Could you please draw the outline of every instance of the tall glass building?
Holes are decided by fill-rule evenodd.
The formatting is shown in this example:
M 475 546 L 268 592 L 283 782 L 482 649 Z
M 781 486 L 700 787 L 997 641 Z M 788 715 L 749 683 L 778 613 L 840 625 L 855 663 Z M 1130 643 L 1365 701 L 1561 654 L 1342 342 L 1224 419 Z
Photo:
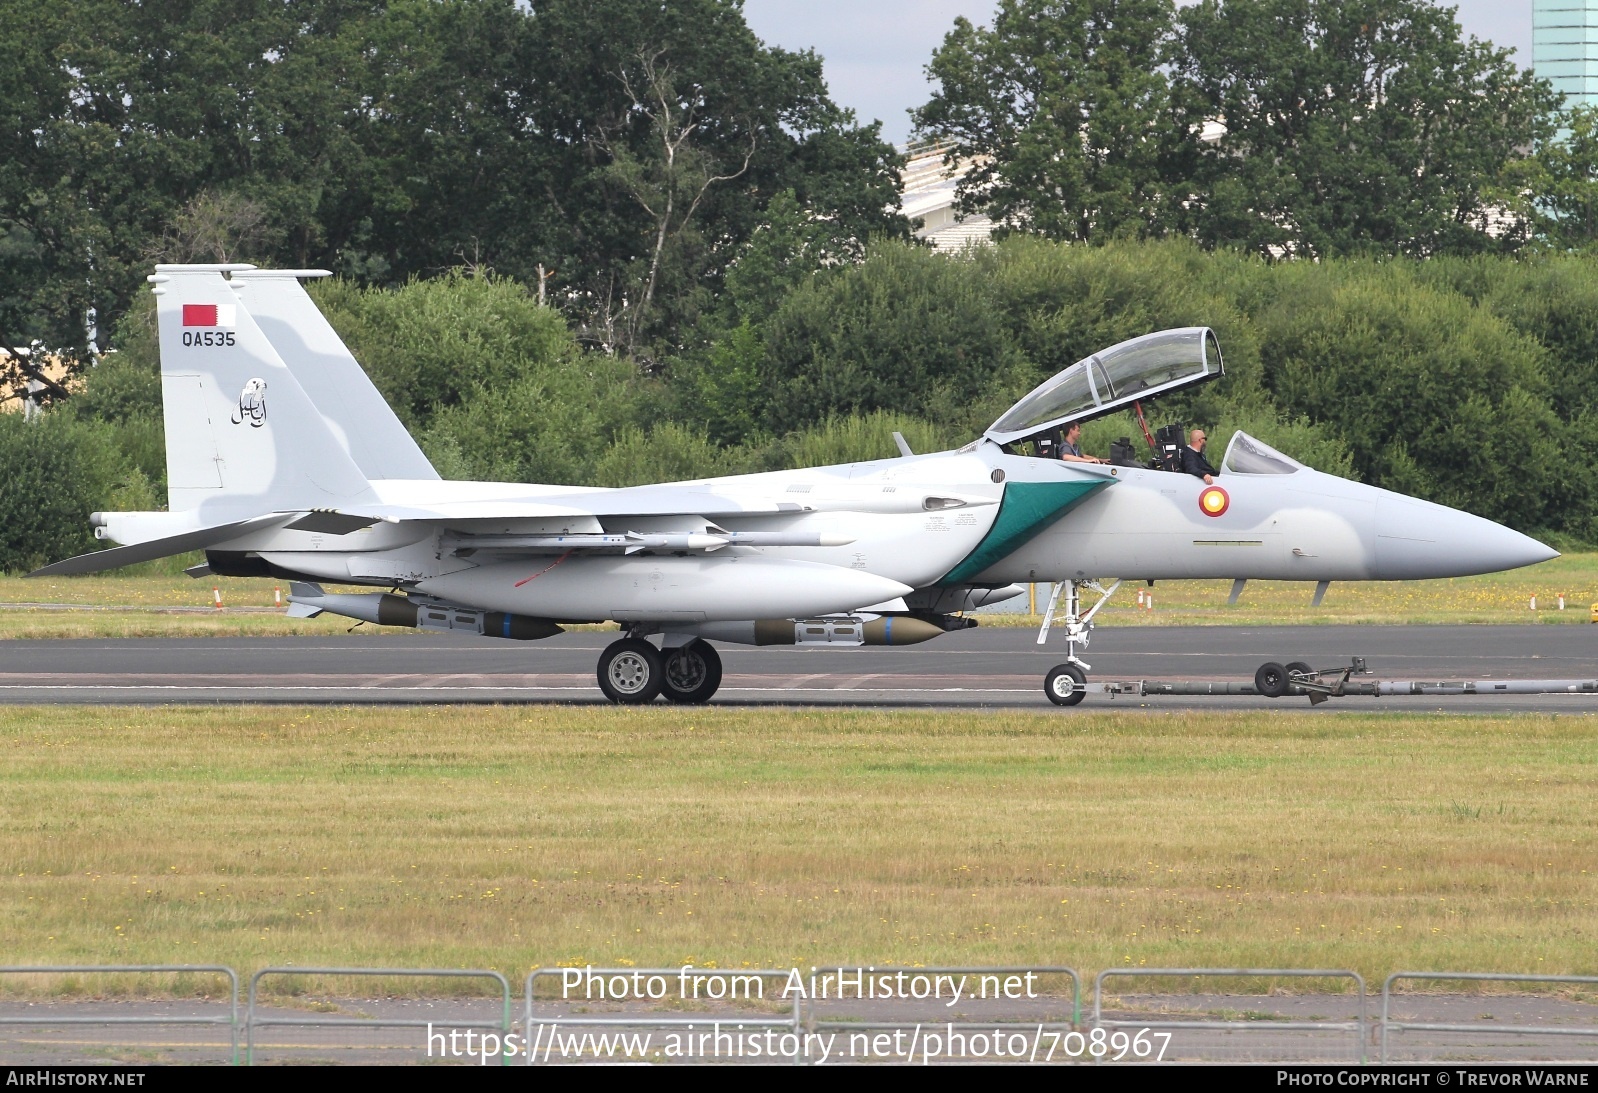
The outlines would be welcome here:
M 1537 76 L 1549 80 L 1555 89 L 1565 94 L 1567 105 L 1598 105 L 1598 0 L 1534 0 L 1532 66 Z

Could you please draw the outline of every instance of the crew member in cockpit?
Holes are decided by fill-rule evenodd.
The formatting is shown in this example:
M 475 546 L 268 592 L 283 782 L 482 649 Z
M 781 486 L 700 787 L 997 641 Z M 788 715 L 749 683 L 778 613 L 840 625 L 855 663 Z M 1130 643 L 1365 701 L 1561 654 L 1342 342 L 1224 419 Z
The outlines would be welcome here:
M 1202 429 L 1193 429 L 1190 434 L 1189 442 L 1181 451 L 1181 468 L 1183 472 L 1202 478 L 1207 484 L 1212 483 L 1219 472 L 1206 461 L 1203 452 L 1207 438 Z
M 1059 446 L 1058 458 L 1063 461 L 1094 463 L 1106 463 L 1107 460 L 1089 456 L 1083 454 L 1080 448 L 1081 425 L 1074 422 L 1069 425 Z

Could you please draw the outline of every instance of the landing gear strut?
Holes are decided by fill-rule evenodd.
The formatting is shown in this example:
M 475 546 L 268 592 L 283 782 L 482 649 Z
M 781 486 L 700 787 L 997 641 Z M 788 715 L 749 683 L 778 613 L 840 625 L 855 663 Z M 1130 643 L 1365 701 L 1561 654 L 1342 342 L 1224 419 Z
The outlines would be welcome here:
M 1065 626 L 1068 654 L 1066 662 L 1051 669 L 1045 680 L 1044 690 L 1050 701 L 1057 705 L 1070 706 L 1080 703 L 1085 695 L 1086 672 L 1092 666 L 1077 656 L 1077 646 L 1087 647 L 1093 627 L 1093 617 L 1120 586 L 1119 579 L 1105 589 L 1097 580 L 1072 580 L 1054 583 L 1037 641 L 1040 645 L 1045 644 L 1051 629 L 1057 621 Z M 1100 599 L 1085 613 L 1081 613 L 1081 592 L 1085 589 L 1100 593 Z M 1065 599 L 1064 613 L 1057 616 L 1062 591 Z

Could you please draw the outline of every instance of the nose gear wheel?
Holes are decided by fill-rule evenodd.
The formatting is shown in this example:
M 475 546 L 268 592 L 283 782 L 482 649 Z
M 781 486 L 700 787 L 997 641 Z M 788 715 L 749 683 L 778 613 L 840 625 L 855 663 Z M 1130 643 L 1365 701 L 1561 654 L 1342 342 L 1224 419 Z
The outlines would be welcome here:
M 1076 664 L 1065 663 L 1055 666 L 1046 676 L 1044 688 L 1046 695 L 1052 703 L 1062 706 L 1073 706 L 1081 702 L 1085 696 L 1086 675 Z

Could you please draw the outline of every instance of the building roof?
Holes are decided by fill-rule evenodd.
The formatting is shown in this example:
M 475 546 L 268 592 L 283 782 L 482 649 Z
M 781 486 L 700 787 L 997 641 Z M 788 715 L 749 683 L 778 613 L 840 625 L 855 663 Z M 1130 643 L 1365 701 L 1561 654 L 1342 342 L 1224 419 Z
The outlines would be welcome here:
M 923 222 L 914 234 L 940 251 L 957 252 L 967 247 L 989 245 L 995 225 L 989 217 L 979 214 L 960 214 L 956 208 L 959 181 L 980 161 L 968 158 L 957 159 L 952 165 L 945 162 L 952 145 L 945 142 L 924 141 L 907 144 L 899 149 L 908 161 L 901 171 L 901 208 L 906 217 Z

